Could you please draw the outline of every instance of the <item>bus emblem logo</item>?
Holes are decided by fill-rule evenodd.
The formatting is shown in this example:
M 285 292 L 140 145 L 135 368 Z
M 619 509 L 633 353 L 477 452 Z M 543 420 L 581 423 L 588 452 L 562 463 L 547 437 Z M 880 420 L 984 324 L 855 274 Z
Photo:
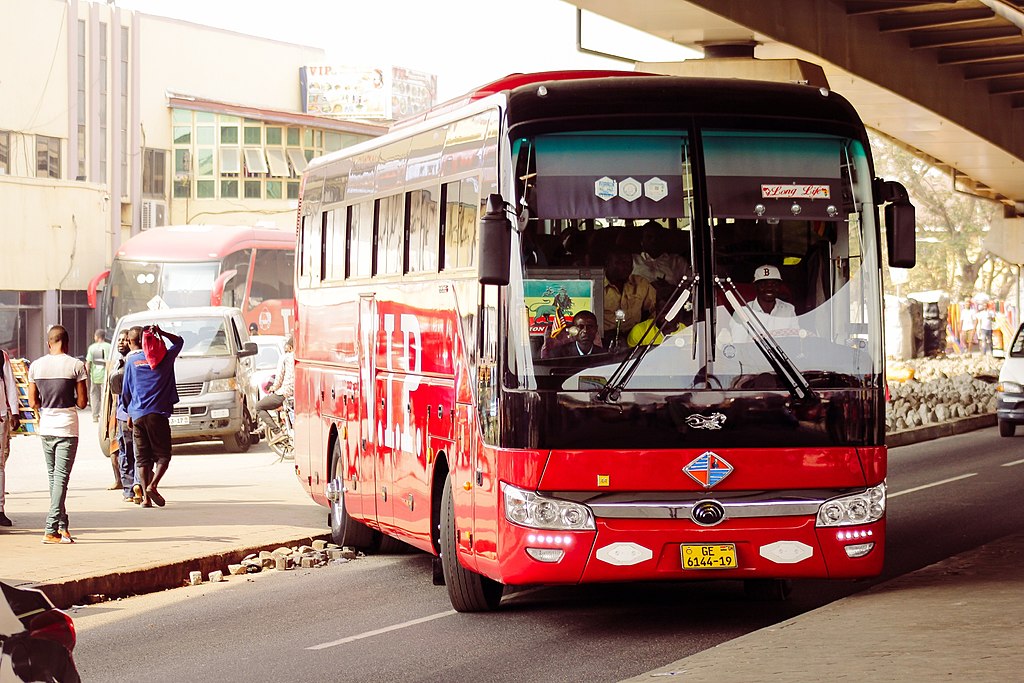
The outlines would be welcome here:
M 689 477 L 706 489 L 712 488 L 733 472 L 734 467 L 725 460 L 713 452 L 707 451 L 690 462 L 683 470 Z

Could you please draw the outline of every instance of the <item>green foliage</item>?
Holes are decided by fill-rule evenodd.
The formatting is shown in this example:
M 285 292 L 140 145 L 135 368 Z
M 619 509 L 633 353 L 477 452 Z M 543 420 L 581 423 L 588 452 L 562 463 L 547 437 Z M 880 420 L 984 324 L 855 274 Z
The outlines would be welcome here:
M 1000 203 L 955 191 L 951 175 L 880 135 L 871 135 L 871 142 L 877 176 L 903 182 L 916 209 L 917 225 L 917 266 L 909 272 L 909 281 L 900 288 L 902 293 L 937 289 L 948 292 L 953 300 L 968 299 L 978 291 L 997 297 L 1004 297 L 1010 285 L 1010 271 L 1004 263 L 983 249 L 982 244 L 992 218 L 1003 213 Z M 894 289 L 886 266 L 886 291 L 891 294 Z

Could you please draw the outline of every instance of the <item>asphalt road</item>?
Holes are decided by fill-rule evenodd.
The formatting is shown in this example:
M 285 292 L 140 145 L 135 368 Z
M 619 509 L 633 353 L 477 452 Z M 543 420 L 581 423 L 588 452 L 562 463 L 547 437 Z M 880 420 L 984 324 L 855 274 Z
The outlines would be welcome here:
M 80 637 L 75 654 L 84 681 L 308 681 L 619 681 L 811 609 L 881 581 L 924 566 L 1024 528 L 1024 509 L 1018 502 L 1024 484 L 1024 438 L 1001 439 L 994 428 L 891 450 L 890 454 L 887 565 L 884 577 L 868 582 L 798 582 L 788 603 L 748 603 L 739 584 L 720 581 L 535 588 L 505 596 L 500 612 L 492 614 L 455 614 L 442 587 L 431 586 L 428 557 L 420 554 L 369 557 L 319 569 L 261 574 L 220 584 L 186 588 L 84 608 L 74 614 Z

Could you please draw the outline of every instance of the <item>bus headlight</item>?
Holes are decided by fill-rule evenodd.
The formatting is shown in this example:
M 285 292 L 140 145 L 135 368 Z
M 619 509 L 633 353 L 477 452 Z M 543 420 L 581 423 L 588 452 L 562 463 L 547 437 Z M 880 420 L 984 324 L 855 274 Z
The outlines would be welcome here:
M 237 387 L 236 379 L 234 377 L 230 378 L 210 380 L 208 391 L 212 393 L 215 392 L 220 392 L 235 391 Z
M 884 516 L 886 505 L 886 486 L 884 482 L 863 492 L 831 499 L 822 504 L 817 514 L 816 527 L 829 527 L 855 525 L 871 523 L 879 520 Z
M 587 506 L 573 502 L 543 497 L 533 492 L 524 490 L 503 482 L 502 487 L 506 520 L 518 525 L 537 529 L 560 530 L 578 530 L 595 529 L 594 519 L 591 511 Z

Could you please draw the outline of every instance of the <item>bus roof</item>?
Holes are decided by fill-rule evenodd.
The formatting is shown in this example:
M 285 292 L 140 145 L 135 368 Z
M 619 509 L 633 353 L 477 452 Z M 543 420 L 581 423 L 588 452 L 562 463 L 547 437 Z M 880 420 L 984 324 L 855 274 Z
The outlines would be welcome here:
M 296 235 L 291 231 L 268 228 L 255 228 L 247 226 L 195 225 L 175 225 L 151 228 L 136 235 L 121 245 L 117 252 L 117 258 L 129 260 L 160 261 L 198 261 L 218 259 L 240 249 L 249 248 L 283 249 L 294 248 Z

